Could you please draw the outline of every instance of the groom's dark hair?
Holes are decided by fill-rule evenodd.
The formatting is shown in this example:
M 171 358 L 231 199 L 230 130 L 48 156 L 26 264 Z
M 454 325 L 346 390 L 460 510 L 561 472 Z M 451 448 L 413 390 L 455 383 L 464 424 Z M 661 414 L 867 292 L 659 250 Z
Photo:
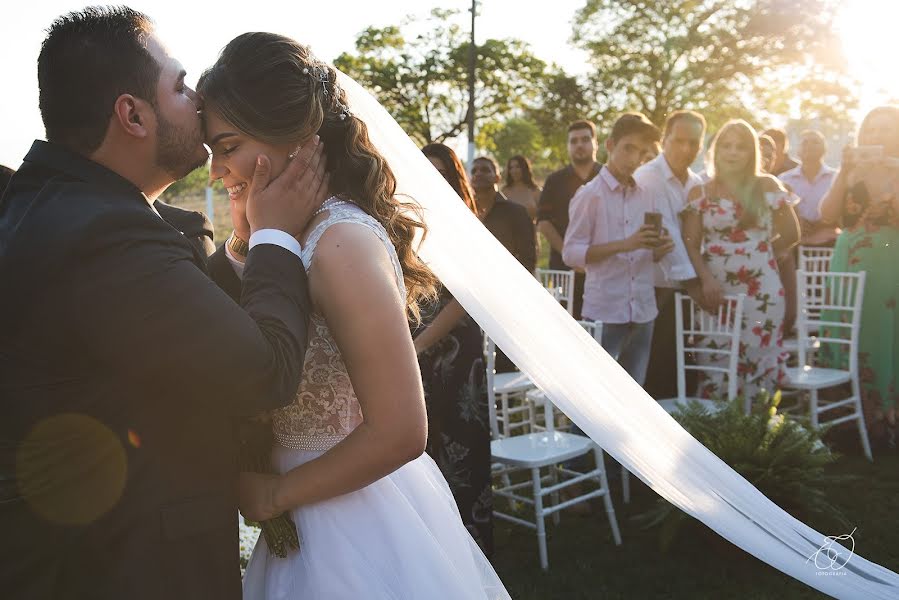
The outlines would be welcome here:
M 154 28 L 151 18 L 128 7 L 88 7 L 79 12 L 72 12 L 59 17 L 49 27 L 38 60 L 39 105 L 48 141 L 58 143 L 83 154 L 90 154 L 100 146 L 105 136 L 116 100 L 122 94 L 131 94 L 156 106 L 156 90 L 161 68 L 147 49 L 147 41 Z

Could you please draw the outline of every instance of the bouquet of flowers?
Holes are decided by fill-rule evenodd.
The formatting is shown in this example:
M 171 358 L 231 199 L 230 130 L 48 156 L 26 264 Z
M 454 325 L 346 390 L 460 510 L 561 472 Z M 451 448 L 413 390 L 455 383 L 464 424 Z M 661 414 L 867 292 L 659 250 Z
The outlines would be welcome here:
M 274 473 L 271 463 L 271 454 L 273 439 L 270 422 L 263 419 L 256 418 L 241 420 L 239 427 L 239 454 L 240 470 L 245 472 L 266 473 Z M 300 549 L 300 541 L 295 524 L 289 515 L 285 513 L 257 524 L 260 528 L 271 553 L 283 559 L 291 551 Z M 255 524 L 247 521 L 248 524 Z

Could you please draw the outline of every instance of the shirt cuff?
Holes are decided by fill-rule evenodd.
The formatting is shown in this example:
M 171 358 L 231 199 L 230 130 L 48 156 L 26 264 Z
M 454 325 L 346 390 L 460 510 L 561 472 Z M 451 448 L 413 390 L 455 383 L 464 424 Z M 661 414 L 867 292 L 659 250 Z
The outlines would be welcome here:
M 228 260 L 231 265 L 233 270 L 239 279 L 243 279 L 242 278 L 244 267 L 244 263 L 238 260 L 233 254 L 230 249 L 228 245 L 228 241 L 225 242 L 224 248 L 226 256 Z M 230 236 L 229 239 L 230 242 Z
M 567 246 L 563 246 L 563 253 L 562 251 L 563 262 L 568 266 L 572 268 L 586 269 L 586 256 L 589 249 L 589 245 L 583 244 L 571 244 Z
M 250 250 L 255 246 L 261 244 L 271 244 L 279 246 L 295 254 L 298 258 L 302 258 L 302 249 L 300 243 L 291 235 L 283 231 L 275 229 L 263 229 L 255 231 L 250 237 L 249 242 Z

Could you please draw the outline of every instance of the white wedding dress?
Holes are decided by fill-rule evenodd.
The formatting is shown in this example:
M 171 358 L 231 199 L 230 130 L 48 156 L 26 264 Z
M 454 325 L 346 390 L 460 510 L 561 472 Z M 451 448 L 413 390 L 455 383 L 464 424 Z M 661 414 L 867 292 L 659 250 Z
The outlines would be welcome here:
M 270 554 L 264 539 L 257 540 L 242 583 L 246 600 L 391 599 L 443 598 L 452 599 L 489 599 L 510 598 L 494 570 L 463 525 L 447 483 L 431 458 L 425 454 L 361 490 L 290 511 L 301 540 L 301 549 L 281 559 Z M 272 424 L 276 443 L 273 453 L 273 465 L 281 474 L 316 458 L 345 438 L 364 419 L 341 355 L 323 317 L 313 313 L 301 384 L 293 404 L 272 413 Z M 369 228 L 383 241 L 393 262 L 400 291 L 405 296 L 401 267 L 384 227 L 354 204 L 333 199 L 326 203 L 330 213 L 310 234 L 301 256 L 308 272 L 317 243 L 326 229 L 337 223 L 350 223 Z

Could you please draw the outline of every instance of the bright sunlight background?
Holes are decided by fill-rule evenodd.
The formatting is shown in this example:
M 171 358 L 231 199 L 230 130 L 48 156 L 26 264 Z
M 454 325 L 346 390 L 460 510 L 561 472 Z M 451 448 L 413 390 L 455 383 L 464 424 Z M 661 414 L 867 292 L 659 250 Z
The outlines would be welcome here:
M 214 60 L 219 49 L 237 34 L 251 30 L 269 30 L 290 35 L 309 44 L 324 60 L 331 60 L 343 51 L 352 51 L 354 38 L 364 27 L 399 23 L 409 13 L 424 15 L 434 6 L 467 10 L 471 0 L 407 0 L 319 2 L 257 0 L 253 2 L 229 0 L 195 3 L 172 0 L 119 0 L 148 13 L 156 20 L 161 35 L 188 70 L 191 83 Z M 0 106 L 0 163 L 16 168 L 33 140 L 44 136 L 37 105 L 36 60 L 45 29 L 57 15 L 89 5 L 93 0 L 46 0 L 20 3 L 0 20 L 0 69 L 5 83 Z M 859 90 L 861 114 L 877 104 L 899 100 L 899 0 L 843 0 L 839 21 L 843 47 L 853 76 L 862 83 Z M 531 4 L 520 0 L 481 0 L 477 34 L 479 43 L 488 38 L 515 37 L 530 43 L 535 54 L 548 62 L 557 62 L 570 73 L 582 74 L 587 71 L 584 54 L 568 45 L 574 12 L 585 4 L 585 0 L 556 0 Z M 856 123 L 860 114 L 851 114 L 847 119 Z

